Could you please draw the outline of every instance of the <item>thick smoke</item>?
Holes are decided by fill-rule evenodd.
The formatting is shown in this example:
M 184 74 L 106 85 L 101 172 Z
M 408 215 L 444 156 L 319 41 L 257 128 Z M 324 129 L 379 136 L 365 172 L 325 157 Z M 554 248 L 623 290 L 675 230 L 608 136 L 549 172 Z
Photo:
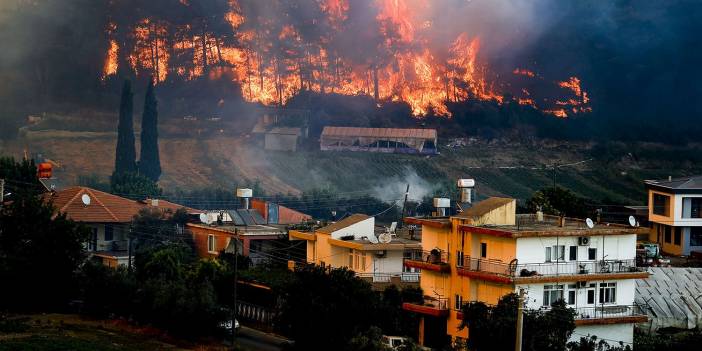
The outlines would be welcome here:
M 371 190 L 374 196 L 386 202 L 394 202 L 404 197 L 407 185 L 410 185 L 408 199 L 415 201 L 421 201 L 424 197 L 432 195 L 438 186 L 432 184 L 419 176 L 415 170 L 410 167 L 406 167 L 403 175 L 400 175 L 381 181 L 381 185 L 375 187 Z

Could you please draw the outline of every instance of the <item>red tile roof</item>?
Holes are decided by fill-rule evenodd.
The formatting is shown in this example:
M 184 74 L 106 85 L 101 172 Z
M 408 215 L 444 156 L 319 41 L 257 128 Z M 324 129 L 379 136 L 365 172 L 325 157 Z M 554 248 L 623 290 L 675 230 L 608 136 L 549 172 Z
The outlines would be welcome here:
M 52 201 L 54 206 L 58 212 L 66 213 L 67 217 L 75 221 L 93 223 L 123 223 L 132 221 L 133 217 L 138 214 L 141 209 L 146 207 L 151 206 L 151 201 L 136 201 L 125 198 L 86 187 L 77 186 L 47 194 L 43 197 L 47 201 Z M 158 207 L 164 210 L 170 210 L 174 211 L 182 206 L 163 200 L 159 200 Z M 85 205 L 81 199 L 84 194 L 90 197 L 90 205 Z M 186 208 L 189 213 L 197 213 L 197 210 Z

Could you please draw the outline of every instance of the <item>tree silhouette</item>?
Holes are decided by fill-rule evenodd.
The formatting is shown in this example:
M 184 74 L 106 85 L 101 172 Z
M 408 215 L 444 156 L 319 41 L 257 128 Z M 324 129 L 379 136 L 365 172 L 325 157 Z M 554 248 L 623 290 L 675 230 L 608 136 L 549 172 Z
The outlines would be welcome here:
M 154 84 L 153 79 L 149 79 L 142 118 L 141 145 L 140 159 L 138 167 L 140 173 L 145 176 L 156 182 L 159 178 L 161 174 L 161 170 L 158 145 L 158 119 L 157 102 L 154 89 Z
M 135 140 L 133 126 L 133 94 L 131 88 L 131 81 L 125 80 L 122 91 L 120 106 L 118 131 L 114 174 L 119 174 L 123 173 L 136 172 L 136 161 Z

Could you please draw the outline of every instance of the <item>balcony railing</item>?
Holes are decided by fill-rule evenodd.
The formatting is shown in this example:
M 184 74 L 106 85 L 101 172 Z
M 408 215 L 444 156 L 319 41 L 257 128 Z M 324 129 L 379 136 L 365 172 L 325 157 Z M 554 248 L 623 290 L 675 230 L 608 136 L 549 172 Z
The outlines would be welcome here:
M 420 277 L 419 273 L 405 272 L 400 272 L 396 273 L 355 273 L 360 278 L 368 280 L 374 283 L 390 283 L 393 279 L 398 280 L 404 283 L 418 283 Z
M 575 261 L 532 263 L 521 264 L 516 262 L 511 264 L 493 260 L 474 258 L 465 256 L 463 260 L 463 264 L 457 267 L 464 270 L 490 273 L 502 276 L 514 278 L 518 277 L 522 278 L 538 276 L 549 276 L 591 274 L 625 273 L 634 272 L 643 272 L 646 268 L 637 267 L 635 260 L 610 260 L 588 261 Z
M 424 262 L 430 264 L 448 264 L 449 260 L 449 255 L 447 251 L 435 250 L 427 251 L 417 250 L 413 250 L 411 257 L 406 257 L 405 260 L 417 261 Z
M 576 313 L 575 318 L 577 320 L 591 320 L 613 318 L 642 317 L 646 316 L 645 312 L 639 305 L 603 305 L 605 306 L 583 307 L 574 308 Z
M 113 240 L 115 241 L 99 242 L 97 245 L 97 250 L 95 251 L 127 251 L 128 249 L 128 241 L 126 240 Z

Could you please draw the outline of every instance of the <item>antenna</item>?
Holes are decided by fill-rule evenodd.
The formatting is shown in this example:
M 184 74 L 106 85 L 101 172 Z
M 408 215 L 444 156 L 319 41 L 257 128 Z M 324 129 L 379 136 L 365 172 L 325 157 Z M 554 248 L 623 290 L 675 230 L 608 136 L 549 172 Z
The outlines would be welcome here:
M 88 194 L 84 194 L 81 196 L 81 200 L 85 206 L 86 206 L 90 205 L 91 201 L 91 199 L 89 195 Z
M 379 235 L 378 239 L 380 243 L 386 244 L 391 242 L 392 238 L 392 236 L 388 233 L 383 233 Z
M 633 215 L 628 217 L 628 221 L 630 225 L 630 226 L 635 227 L 637 226 L 637 222 L 635 217 Z
M 592 219 L 588 218 L 587 218 L 585 222 L 586 222 L 586 224 L 589 229 L 593 229 L 595 224 L 594 223 Z

